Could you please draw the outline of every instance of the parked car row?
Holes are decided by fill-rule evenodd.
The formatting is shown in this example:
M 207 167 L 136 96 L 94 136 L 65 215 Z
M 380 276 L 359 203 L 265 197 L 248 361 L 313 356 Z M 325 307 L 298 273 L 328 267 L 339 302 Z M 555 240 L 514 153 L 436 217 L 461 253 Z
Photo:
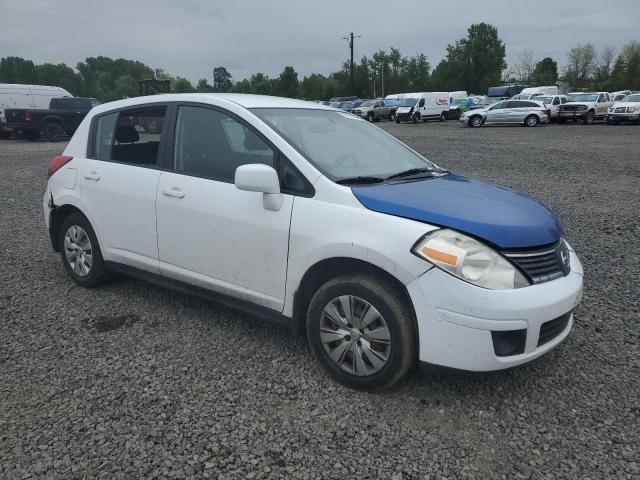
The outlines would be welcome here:
M 0 84 L 0 137 L 7 138 L 13 132 L 19 137 L 34 141 L 44 136 L 49 141 L 60 141 L 67 135 L 72 135 L 78 126 L 90 110 L 101 102 L 92 98 L 81 98 L 75 97 L 64 89 L 57 87 L 34 85 L 6 84 Z
M 565 123 L 569 120 L 586 124 L 591 124 L 597 120 L 605 120 L 610 124 L 619 124 L 623 122 L 640 122 L 640 93 L 622 92 L 576 92 L 565 95 L 530 93 L 530 91 L 513 96 L 511 99 L 505 99 L 484 107 L 473 109 L 469 108 L 461 114 L 459 119 L 461 123 L 474 127 L 479 127 L 486 124 L 517 124 L 527 126 L 534 126 L 556 120 L 560 123 Z M 613 98 L 621 99 L 614 103 Z

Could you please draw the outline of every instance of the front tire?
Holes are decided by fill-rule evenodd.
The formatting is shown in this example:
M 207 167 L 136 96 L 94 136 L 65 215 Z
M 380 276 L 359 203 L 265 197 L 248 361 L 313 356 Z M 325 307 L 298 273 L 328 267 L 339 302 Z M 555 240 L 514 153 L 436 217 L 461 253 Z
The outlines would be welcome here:
M 590 125 L 593 123 L 595 115 L 593 111 L 589 111 L 585 117 L 584 120 L 584 124 L 586 125 Z
M 333 378 L 351 388 L 363 390 L 378 390 L 390 387 L 404 376 L 417 360 L 416 331 L 408 301 L 395 285 L 381 277 L 363 274 L 342 276 L 325 283 L 315 294 L 311 300 L 306 319 L 307 335 L 312 348 L 321 365 Z
M 478 115 L 474 115 L 469 119 L 468 124 L 471 128 L 472 127 L 476 128 L 481 126 L 482 124 L 482 117 Z
M 374 114 L 371 112 L 367 114 L 367 120 L 371 123 L 375 122 L 374 121 Z
M 392 121 L 394 121 L 396 117 L 396 113 L 392 111 L 393 112 L 390 112 L 389 120 Z
M 58 244 L 65 269 L 69 275 L 78 285 L 88 288 L 93 288 L 102 284 L 108 279 L 108 275 L 97 239 L 93 229 L 86 217 L 80 213 L 73 213 L 64 219 L 59 230 L 58 239 Z
M 444 112 L 442 112 L 440 116 L 439 122 L 440 120 L 440 122 L 444 122 L 448 119 L 447 118 Z

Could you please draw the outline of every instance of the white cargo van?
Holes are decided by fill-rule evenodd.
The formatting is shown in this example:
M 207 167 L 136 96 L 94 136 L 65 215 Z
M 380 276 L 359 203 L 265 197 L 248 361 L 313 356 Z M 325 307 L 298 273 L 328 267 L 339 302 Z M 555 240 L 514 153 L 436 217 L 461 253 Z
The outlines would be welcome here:
M 511 98 L 514 100 L 531 100 L 538 96 L 551 96 L 559 94 L 559 90 L 557 86 L 541 86 L 537 87 L 533 87 L 525 88 L 518 94 Z
M 51 98 L 74 97 L 71 93 L 61 87 L 19 84 L 8 84 L 0 83 L 0 136 L 6 137 L 11 132 L 5 129 L 5 117 L 4 113 L 5 109 L 14 108 L 23 109 L 48 109 Z
M 419 92 L 408 94 L 401 102 L 396 113 L 395 122 L 399 123 L 402 121 L 413 121 L 414 123 L 421 120 L 425 122 L 431 119 L 446 121 L 449 111 L 450 97 L 448 92 Z

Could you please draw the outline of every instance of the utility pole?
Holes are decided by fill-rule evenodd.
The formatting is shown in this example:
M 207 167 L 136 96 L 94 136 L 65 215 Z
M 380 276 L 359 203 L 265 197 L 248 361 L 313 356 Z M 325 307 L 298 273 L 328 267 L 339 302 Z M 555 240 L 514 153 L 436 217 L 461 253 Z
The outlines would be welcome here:
M 350 94 L 353 95 L 354 93 L 354 38 L 361 38 L 361 36 L 354 36 L 353 31 L 347 36 L 342 38 L 347 40 L 350 51 Z
M 384 99 L 384 62 L 381 67 L 381 95 Z

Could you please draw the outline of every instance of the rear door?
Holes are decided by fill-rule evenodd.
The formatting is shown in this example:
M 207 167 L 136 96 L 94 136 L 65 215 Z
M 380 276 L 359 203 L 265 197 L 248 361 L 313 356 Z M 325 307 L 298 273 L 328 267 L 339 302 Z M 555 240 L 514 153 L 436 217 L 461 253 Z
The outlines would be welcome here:
M 80 163 L 78 175 L 82 191 L 82 200 L 90 220 L 98 235 L 105 259 L 157 273 L 159 273 L 156 227 L 156 194 L 160 173 L 161 157 L 167 132 L 147 133 L 141 125 L 149 118 L 164 119 L 169 107 L 165 104 L 157 104 L 107 113 L 93 118 L 88 157 Z
M 175 120 L 173 148 L 170 154 L 172 171 L 162 172 L 157 191 L 158 243 L 161 274 L 169 277 L 241 299 L 279 311 L 283 309 L 287 264 L 290 220 L 294 197 L 283 192 L 283 204 L 278 211 L 264 209 L 262 193 L 242 191 L 234 186 L 235 169 L 241 165 L 257 163 L 278 168 L 280 157 L 276 149 L 244 121 L 225 110 L 206 105 L 184 104 L 178 107 Z

